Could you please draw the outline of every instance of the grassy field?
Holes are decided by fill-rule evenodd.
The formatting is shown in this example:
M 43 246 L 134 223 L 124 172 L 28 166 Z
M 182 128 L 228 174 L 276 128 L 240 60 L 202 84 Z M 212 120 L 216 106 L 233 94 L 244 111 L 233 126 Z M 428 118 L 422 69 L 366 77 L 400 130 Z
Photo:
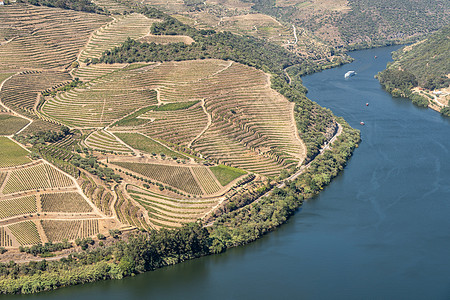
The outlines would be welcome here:
M 3 167 L 8 167 L 21 165 L 27 163 L 31 161 L 27 156 L 28 152 L 9 139 L 5 137 L 0 137 L 0 167 L 5 168 Z
M 217 165 L 219 166 L 210 167 L 210 169 L 223 187 L 235 179 L 247 173 L 246 171 L 239 169 L 223 165 Z
M 137 126 L 145 124 L 149 122 L 151 120 L 136 118 L 143 114 L 147 112 L 156 108 L 157 107 L 153 105 L 151 106 L 145 107 L 140 109 L 135 112 L 116 122 L 111 126 L 123 126 L 127 127 L 128 126 Z
M 163 154 L 168 157 L 176 157 L 180 159 L 189 159 L 188 157 L 181 154 L 173 151 L 169 148 L 161 144 L 150 138 L 138 133 L 116 133 L 114 134 L 124 142 L 133 148 L 142 151 L 146 152 L 150 154 L 154 154 L 158 155 Z
M 198 103 L 199 101 L 195 100 L 197 101 L 182 102 L 176 103 L 169 103 L 158 107 L 153 110 L 157 111 L 173 111 L 187 109 Z
M 14 134 L 30 122 L 28 120 L 18 117 L 6 114 L 0 114 L 0 135 L 10 135 Z

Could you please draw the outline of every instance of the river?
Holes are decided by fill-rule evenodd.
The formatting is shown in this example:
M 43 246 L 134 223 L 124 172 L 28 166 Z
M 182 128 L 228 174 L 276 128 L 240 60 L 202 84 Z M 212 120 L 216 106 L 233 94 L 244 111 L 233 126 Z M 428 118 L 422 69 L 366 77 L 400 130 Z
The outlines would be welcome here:
M 122 280 L 108 281 L 67 288 L 52 292 L 28 296 L 12 296 L 3 298 L 98 300 L 103 299 L 366 299 L 450 299 L 450 121 L 433 110 L 417 108 L 406 99 L 394 99 L 381 88 L 374 75 L 385 67 L 390 58 L 390 52 L 399 47 L 383 48 L 351 52 L 356 61 L 347 65 L 304 77 L 304 84 L 309 90 L 308 97 L 346 119 L 352 126 L 361 130 L 362 142 L 345 169 L 319 196 L 305 203 L 300 211 L 276 231 L 249 245 L 232 249 L 223 254 L 206 257 Z M 355 70 L 357 75 L 348 79 L 343 76 L 348 70 Z M 359 125 L 362 120 L 366 126 Z

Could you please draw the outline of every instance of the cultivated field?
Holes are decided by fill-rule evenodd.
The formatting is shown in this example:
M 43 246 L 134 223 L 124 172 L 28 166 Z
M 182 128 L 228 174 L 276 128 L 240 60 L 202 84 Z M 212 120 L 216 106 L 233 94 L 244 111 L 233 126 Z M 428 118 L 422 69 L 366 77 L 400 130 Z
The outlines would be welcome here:
M 65 192 L 63 193 L 55 193 L 43 194 L 40 199 L 41 203 L 42 211 L 47 212 L 54 212 L 77 213 L 90 212 L 94 210 L 79 193 L 75 192 Z
M 112 19 L 102 15 L 46 7 L 16 4 L 0 6 L 0 39 L 9 41 L 0 47 L 0 69 L 20 69 L 25 68 L 29 69 L 54 68 L 67 66 L 76 59 L 78 53 L 88 40 L 91 33 Z
M 174 187 L 191 194 L 198 195 L 203 194 L 201 189 L 189 167 L 159 164 L 140 163 L 126 162 L 121 162 L 115 161 L 114 164 L 122 167 L 137 173 L 145 176 L 149 178 Z
M 124 142 L 135 149 L 146 152 L 146 153 L 151 154 L 155 156 L 160 156 L 164 155 L 166 157 L 182 159 L 188 159 L 188 157 L 172 150 L 166 146 L 142 134 L 138 133 L 122 133 L 118 132 L 114 134 Z
M 74 240 L 78 238 L 84 238 L 89 236 L 93 236 L 99 233 L 99 227 L 98 220 L 94 219 L 90 220 L 41 220 L 42 227 L 49 241 L 55 242 L 59 242 L 65 240 Z
M 157 227 L 178 227 L 187 222 L 194 222 L 200 219 L 214 207 L 221 200 L 217 198 L 203 199 L 184 199 L 167 197 L 138 187 L 128 185 L 127 190 L 128 194 L 148 211 L 149 219 L 152 224 Z
M 38 163 L 38 164 L 9 171 L 9 177 L 0 192 L 4 194 L 10 194 L 27 191 L 41 189 L 56 189 L 62 187 L 67 187 L 74 186 L 74 182 L 68 177 L 54 167 L 46 163 Z
M 86 59 L 99 58 L 104 51 L 120 45 L 122 43 L 129 37 L 135 39 L 141 38 L 150 32 L 150 26 L 157 20 L 152 20 L 140 14 L 133 14 L 122 16 L 116 16 L 114 20 L 96 31 L 90 38 L 88 43 L 79 56 L 79 61 L 83 63 Z
M 29 123 L 29 121 L 25 119 L 11 115 L 7 114 L 0 114 L 0 135 L 13 135 Z
M 85 141 L 86 146 L 93 149 L 112 152 L 117 153 L 131 153 L 133 149 L 131 149 L 122 143 L 113 135 L 103 130 L 98 130 L 91 133 Z
M 38 244 L 42 242 L 42 241 L 37 228 L 35 222 L 31 221 L 26 221 L 17 223 L 7 226 L 7 227 L 20 245 L 29 245 Z
M 0 200 L 0 219 L 10 218 L 16 216 L 37 213 L 37 207 L 36 198 L 33 194 L 32 196 L 20 197 L 7 200 Z
M 216 60 L 203 60 L 199 61 L 173 62 L 146 65 L 135 64 L 110 73 L 92 81 L 88 85 L 58 95 L 45 103 L 42 110 L 45 114 L 70 126 L 83 127 L 99 127 L 114 123 L 113 132 L 139 132 L 161 141 L 190 148 L 200 153 L 206 158 L 266 175 L 277 175 L 284 169 L 298 165 L 305 158 L 306 148 L 296 134 L 293 116 L 293 105 L 276 92 L 271 89 L 267 75 L 260 71 L 240 64 Z M 123 121 L 115 122 L 123 116 L 127 116 Z M 103 150 L 114 150 L 105 146 Z M 190 103 L 181 106 L 180 102 Z
M 11 140 L 5 137 L 0 137 L 0 168 L 10 167 L 17 166 L 28 163 L 31 161 L 28 157 L 28 152 L 24 149 Z

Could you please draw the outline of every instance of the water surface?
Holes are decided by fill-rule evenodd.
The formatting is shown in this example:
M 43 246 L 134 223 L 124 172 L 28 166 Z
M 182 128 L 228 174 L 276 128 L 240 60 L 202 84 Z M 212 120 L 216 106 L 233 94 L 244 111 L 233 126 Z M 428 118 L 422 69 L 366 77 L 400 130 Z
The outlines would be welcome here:
M 374 75 L 383 69 L 390 58 L 390 53 L 399 47 L 388 47 L 350 53 L 356 60 L 351 64 L 304 77 L 304 84 L 309 90 L 309 98 L 330 109 L 337 115 L 345 118 L 351 125 L 361 130 L 363 140 L 345 170 L 317 197 L 307 202 L 298 213 L 276 231 L 249 245 L 230 250 L 223 254 L 203 258 L 118 281 L 109 281 L 68 288 L 49 293 L 27 296 L 15 296 L 10 298 L 48 299 L 197 299 L 450 299 L 450 122 L 431 110 L 417 108 L 405 99 L 394 99 L 381 88 Z M 343 75 L 350 70 L 355 70 L 357 75 L 346 80 Z M 366 126 L 358 125 L 363 120 Z

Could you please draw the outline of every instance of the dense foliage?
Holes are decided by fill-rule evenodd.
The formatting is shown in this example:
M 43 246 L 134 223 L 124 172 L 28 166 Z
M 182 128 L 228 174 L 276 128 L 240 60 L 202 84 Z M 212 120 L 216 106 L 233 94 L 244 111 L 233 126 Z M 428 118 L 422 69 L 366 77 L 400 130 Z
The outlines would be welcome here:
M 301 59 L 283 48 L 273 44 L 269 44 L 255 38 L 238 36 L 228 32 L 222 32 L 197 38 L 195 43 L 188 45 L 181 43 L 173 43 L 165 45 L 160 45 L 153 43 L 142 43 L 129 39 L 119 47 L 113 49 L 104 53 L 100 59 L 100 62 L 109 63 L 128 63 L 137 62 L 194 60 L 198 59 L 213 58 L 227 60 L 231 60 L 254 67 L 269 72 L 278 74 L 282 74 L 284 68 L 293 64 L 301 63 Z
M 34 245 L 30 247 L 26 247 L 20 246 L 19 249 L 21 252 L 25 252 L 31 254 L 35 256 L 39 255 L 44 256 L 49 256 L 50 252 L 60 251 L 62 250 L 71 248 L 73 246 L 66 240 L 60 243 L 56 243 L 48 242 L 42 245 L 43 244 Z
M 418 85 L 424 88 L 431 90 L 449 86 L 450 80 L 447 76 L 450 72 L 450 60 L 448 59 L 450 51 L 450 26 L 447 26 L 423 40 L 411 46 L 407 46 L 393 53 L 394 63 L 389 65 L 389 69 L 400 68 L 411 73 L 417 78 Z
M 92 13 L 105 13 L 103 9 L 95 4 L 90 0 L 18 0 L 17 2 L 27 3 L 32 5 L 53 7 L 72 10 L 81 11 Z
M 441 114 L 447 117 L 450 117 L 450 103 L 448 103 L 448 106 L 441 109 Z
M 449 23 L 448 12 L 449 6 L 447 0 L 425 0 L 421 1 L 411 0 L 396 0 L 392 1 L 382 0 L 350 0 L 349 3 L 352 9 L 347 13 L 341 16 L 338 22 L 338 26 L 342 35 L 344 40 L 349 44 L 357 43 L 361 45 L 371 46 L 378 45 L 386 45 L 388 40 L 395 41 L 400 41 L 418 34 L 425 34 L 430 33 Z
M 121 178 L 120 175 L 114 173 L 113 169 L 106 167 L 102 167 L 100 162 L 98 161 L 96 157 L 92 156 L 82 157 L 79 155 L 74 155 L 70 162 L 72 164 L 76 167 L 82 168 L 92 174 L 97 176 L 101 179 L 109 182 L 113 181 L 120 182 Z
M 411 88 L 416 87 L 418 83 L 415 75 L 407 71 L 394 68 L 389 68 L 384 71 L 377 74 L 378 79 L 382 85 L 388 92 L 392 93 L 396 96 L 409 96 L 411 93 Z M 402 93 L 398 95 L 394 93 Z
M 449 86 L 450 80 L 447 76 L 450 72 L 450 61 L 447 56 L 450 52 L 450 26 L 448 26 L 413 45 L 404 47 L 393 53 L 394 62 L 388 64 L 386 70 L 377 74 L 377 77 L 384 88 L 395 97 L 403 96 L 409 98 L 415 104 L 426 108 L 429 104 L 429 100 L 424 96 L 416 93 L 412 93 L 411 88 L 419 86 L 429 90 L 433 90 Z M 448 110 L 444 107 L 441 111 L 443 115 L 448 115 Z
M 40 131 L 34 134 L 30 134 L 26 136 L 17 136 L 16 138 L 20 143 L 24 144 L 29 143 L 33 145 L 40 144 L 49 143 L 53 143 L 58 141 L 70 134 L 70 130 L 69 128 L 65 126 L 61 126 L 60 130 L 61 131 L 57 132 L 51 130 L 47 131 Z
M 52 290 L 60 287 L 107 279 L 119 279 L 125 276 L 144 272 L 175 263 L 209 254 L 209 246 L 210 240 L 208 231 L 197 224 L 189 224 L 178 230 L 168 230 L 164 229 L 147 233 L 140 233 L 130 238 L 128 242 L 120 241 L 108 247 L 99 247 L 95 249 L 77 253 L 59 261 L 51 261 L 32 262 L 25 264 L 17 264 L 13 262 L 0 265 L 0 293 L 29 293 Z

